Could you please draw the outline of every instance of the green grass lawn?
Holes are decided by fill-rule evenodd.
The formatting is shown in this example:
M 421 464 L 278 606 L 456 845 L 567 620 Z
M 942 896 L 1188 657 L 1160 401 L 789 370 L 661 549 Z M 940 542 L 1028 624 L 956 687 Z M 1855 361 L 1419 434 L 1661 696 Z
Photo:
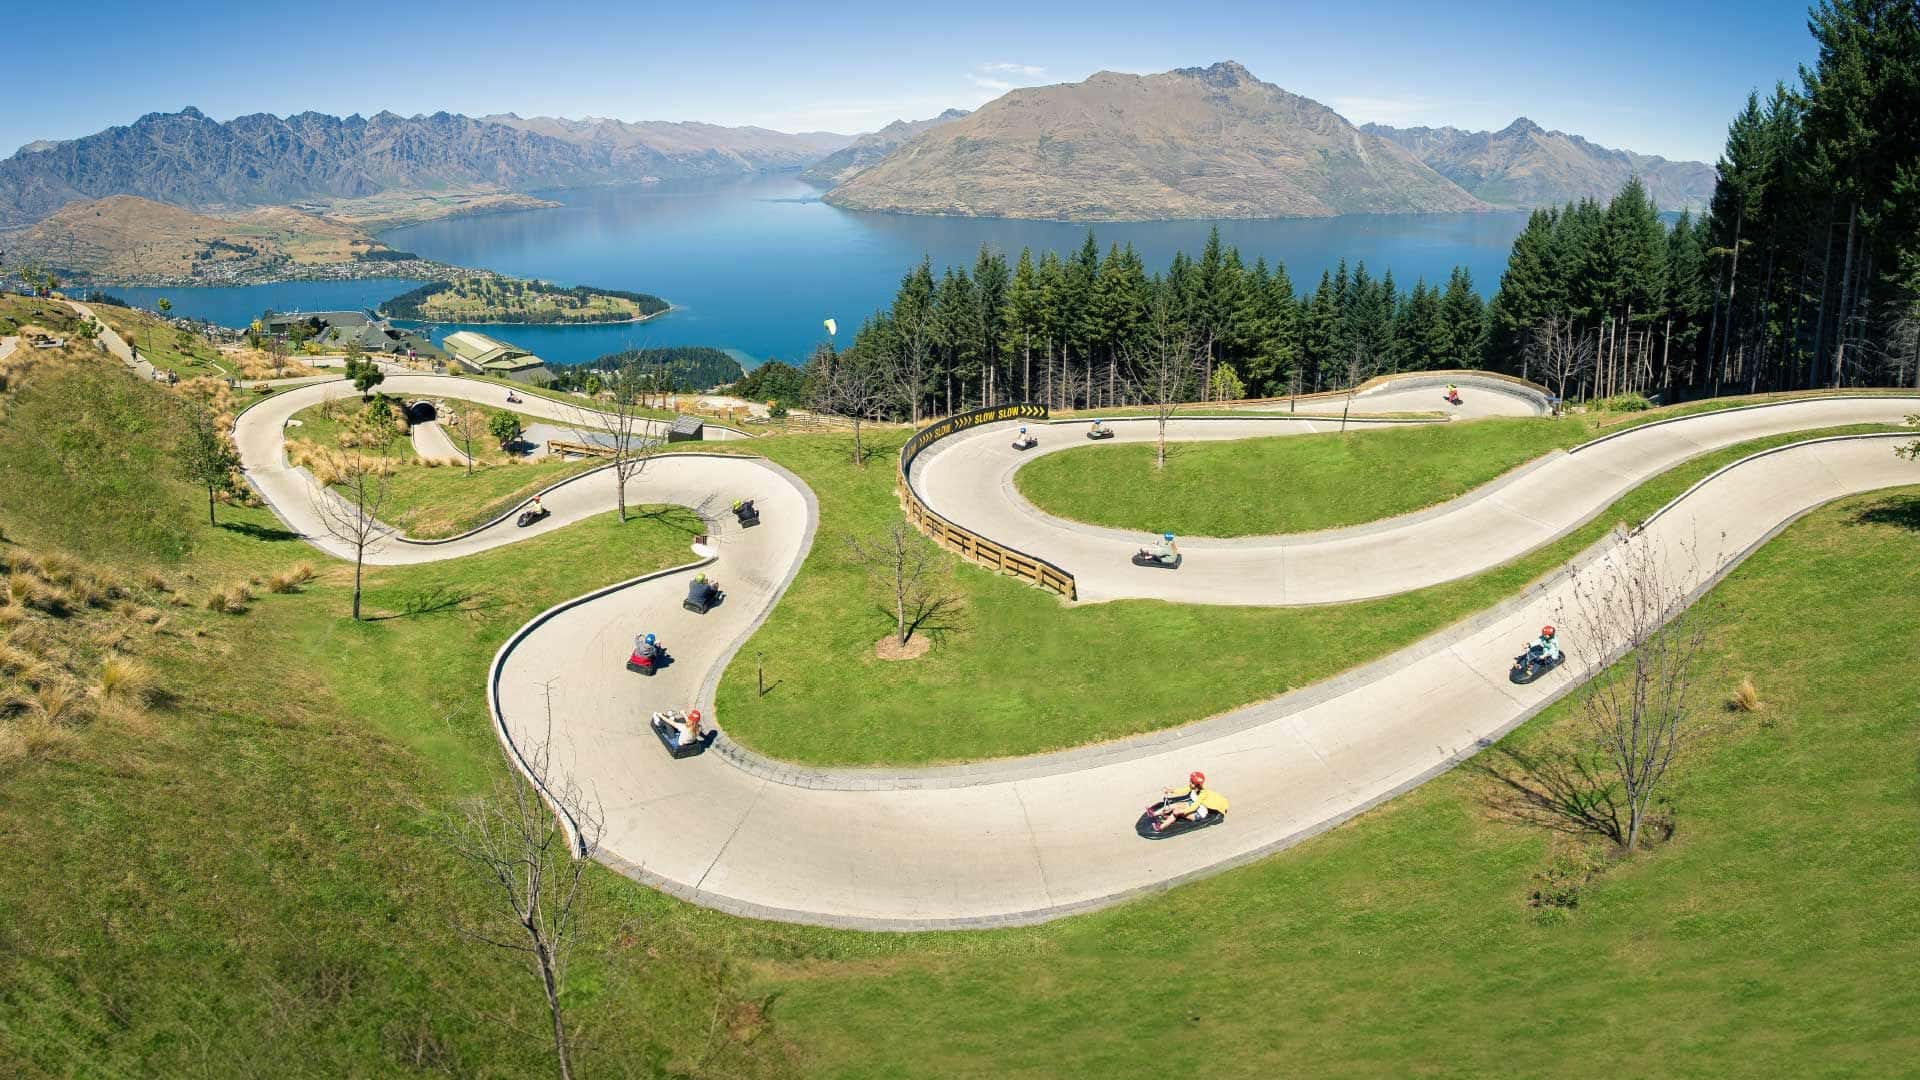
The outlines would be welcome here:
M 822 1077 L 1113 1076 L 1196 1067 L 1221 1076 L 1902 1076 L 1920 1059 L 1919 900 L 1912 856 L 1920 842 L 1914 763 L 1920 756 L 1920 684 L 1912 676 L 1914 632 L 1912 604 L 1887 601 L 1920 594 L 1920 488 L 1851 499 L 1806 518 L 1747 562 L 1716 593 L 1737 619 L 1713 637 L 1703 721 L 1719 728 L 1672 771 L 1675 836 L 1599 876 L 1572 911 L 1532 909 L 1526 899 L 1553 858 L 1588 845 L 1492 819 L 1485 780 L 1458 770 L 1289 852 L 1153 899 L 1038 928 L 993 933 L 879 937 L 815 934 L 815 955 L 787 960 L 768 942 L 762 969 L 782 1032 L 804 1047 L 809 1074 Z M 1576 730 L 1571 700 L 1517 731 L 1513 741 L 1536 748 Z M 1717 701 L 1743 673 L 1753 675 L 1766 707 L 1754 716 L 1720 711 Z
M 1375 521 L 1449 500 L 1545 453 L 1592 438 L 1592 427 L 1578 418 L 1494 418 L 1459 424 L 1402 426 L 1328 434 L 1278 436 L 1229 441 L 1169 443 L 1166 468 L 1155 470 L 1153 444 L 1087 445 L 1038 457 L 1013 473 L 1018 491 L 1038 508 L 1067 519 L 1144 532 L 1227 537 L 1315 531 Z
M 850 436 L 766 438 L 751 447 L 806 477 L 820 501 L 820 527 L 812 552 L 789 592 L 729 668 L 718 687 L 717 720 L 730 736 L 773 757 L 819 765 L 922 764 L 1039 753 L 1185 724 L 1312 683 L 1390 652 L 1497 602 L 1574 557 L 1616 524 L 1634 524 L 1720 466 L 1758 450 L 1811 437 L 1884 429 L 1862 426 L 1754 440 L 1695 459 L 1638 487 L 1586 526 L 1520 559 L 1472 577 L 1393 597 L 1334 606 L 1245 609 L 1136 600 L 1071 607 L 1012 578 L 956 561 L 949 582 L 959 608 L 931 631 L 933 650 L 911 663 L 878 660 L 871 647 L 893 624 L 870 583 L 844 556 L 844 534 L 873 534 L 899 520 L 889 467 L 898 442 L 879 438 L 864 476 L 847 464 Z M 1169 643 L 1179 662 L 1143 665 L 1114 642 Z M 764 661 L 770 692 L 758 694 L 756 665 Z
M 1488 819 L 1477 779 L 1457 771 L 1290 852 L 1166 895 L 1043 927 L 979 934 L 856 934 L 751 922 L 692 907 L 595 871 L 581 943 L 564 990 L 582 1076 L 1101 1076 L 1194 1067 L 1222 1076 L 1559 1075 L 1569 1068 L 1618 1075 L 1902 1075 L 1920 1055 L 1914 971 L 1920 902 L 1913 880 L 1920 689 L 1911 677 L 1912 596 L 1920 593 L 1920 488 L 1854 499 L 1808 517 L 1754 557 L 1717 591 L 1737 620 L 1714 640 L 1723 685 L 1751 673 L 1767 708 L 1716 733 L 1675 772 L 1676 838 L 1601 876 L 1574 911 L 1546 918 L 1524 900 L 1564 841 Z M 11 395 L 0 418 L 0 523 L 13 542 L 70 548 L 117 568 L 161 566 L 181 588 L 316 562 L 324 573 L 300 594 L 259 597 L 242 617 L 175 608 L 151 655 L 180 701 L 141 726 L 93 725 L 62 752 L 0 767 L 0 1075 L 536 1075 L 549 1071 L 539 990 L 521 961 L 456 935 L 486 910 L 480 887 L 433 838 L 455 801 L 505 769 L 481 699 L 481 672 L 501 640 L 533 610 L 683 555 L 689 523 L 667 512 L 621 527 L 604 517 L 451 565 L 370 570 L 367 625 L 346 620 L 346 570 L 285 534 L 264 510 L 222 508 L 223 528 L 205 527 L 197 493 L 161 469 L 170 398 L 105 363 Z M 821 559 L 834 529 L 883 523 L 890 459 L 878 454 L 865 480 L 834 464 L 843 436 L 766 442 L 822 492 Z M 43 426 L 112 405 L 93 432 L 124 431 L 107 454 L 83 437 L 63 444 Z M 1568 723 L 1565 706 L 1515 734 L 1538 747 Z M 1139 991 L 1171 982 L 1195 993 L 1162 1010 Z M 960 632 L 991 639 L 1008 628 L 983 620 Z

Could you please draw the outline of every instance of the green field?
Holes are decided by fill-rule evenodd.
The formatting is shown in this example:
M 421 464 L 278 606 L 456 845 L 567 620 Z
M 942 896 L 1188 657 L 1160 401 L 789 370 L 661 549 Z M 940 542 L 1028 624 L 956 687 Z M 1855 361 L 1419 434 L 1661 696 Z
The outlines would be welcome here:
M 970 934 L 864 935 L 745 921 L 694 908 L 597 871 L 564 997 L 579 1041 L 578 1074 L 693 1077 L 1104 1076 L 1200 1069 L 1217 1076 L 1558 1075 L 1571 1070 L 1635 1076 L 1900 1076 L 1920 1057 L 1917 850 L 1920 687 L 1913 678 L 1911 597 L 1920 593 L 1920 487 L 1845 500 L 1794 525 L 1715 590 L 1731 620 L 1713 640 L 1714 696 L 1751 674 L 1766 705 L 1755 715 L 1708 710 L 1711 733 L 1675 769 L 1673 837 L 1594 879 L 1571 910 L 1528 906 L 1541 872 L 1587 845 L 1493 819 L 1484 781 L 1460 770 L 1286 853 L 1165 895 L 1038 928 Z M 434 839 L 445 813 L 504 767 L 479 693 L 488 658 L 533 611 L 645 567 L 683 561 L 692 519 L 668 509 L 621 527 L 608 515 L 449 565 L 369 570 L 370 623 L 346 620 L 347 571 L 283 532 L 265 510 L 222 507 L 223 528 L 204 526 L 202 497 L 165 468 L 174 399 L 107 362 L 35 376 L 0 412 L 0 519 L 5 547 L 68 548 L 112 573 L 159 569 L 181 593 L 314 561 L 323 573 L 300 593 L 259 596 L 243 616 L 178 606 L 139 648 L 177 699 L 138 725 L 103 721 L 76 728 L 68 744 L 0 767 L 0 1075 L 530 1076 L 550 1072 L 538 986 L 520 962 L 455 934 L 484 911 L 481 887 Z M 891 463 L 882 447 L 864 477 L 837 463 L 844 435 L 766 441 L 822 495 L 821 560 L 834 530 L 882 524 Z M 1567 738 L 1571 702 L 1524 726 L 1511 741 L 1536 750 Z M 960 635 L 1004 640 L 1007 613 L 982 603 Z M 961 579 L 1012 583 L 961 567 Z
M 1166 467 L 1155 469 L 1153 444 L 1087 445 L 1038 457 L 1013 473 L 1018 491 L 1039 509 L 1063 518 L 1142 532 L 1227 537 L 1315 531 L 1375 521 L 1447 501 L 1545 453 L 1591 439 L 1593 428 L 1576 417 L 1554 419 L 1493 418 L 1454 425 L 1412 425 L 1334 433 L 1169 444 Z
M 949 584 L 959 606 L 930 631 L 935 645 L 925 658 L 906 664 L 878 660 L 871 646 L 893 624 L 861 572 L 844 558 L 844 534 L 872 534 L 899 519 L 890 466 L 899 443 L 897 432 L 870 437 L 874 458 L 863 475 L 847 464 L 850 436 L 768 438 L 750 446 L 807 478 L 820 504 L 820 532 L 800 574 L 762 628 L 731 664 L 719 687 L 716 709 L 730 736 L 773 757 L 819 765 L 925 764 L 1038 753 L 1186 724 L 1326 678 L 1419 639 L 1508 596 L 1574 557 L 1615 525 L 1636 523 L 1717 467 L 1761 449 L 1819 435 L 1884 430 L 1864 425 L 1757 440 L 1697 458 L 1639 487 L 1581 529 L 1514 562 L 1469 578 L 1398 596 L 1331 607 L 1249 608 L 1128 601 L 1071 607 L 1012 578 L 956 561 Z M 1137 643 L 1168 662 L 1140 664 L 1136 648 L 1115 648 L 1116 641 Z M 758 694 L 756 666 L 763 662 L 771 692 Z

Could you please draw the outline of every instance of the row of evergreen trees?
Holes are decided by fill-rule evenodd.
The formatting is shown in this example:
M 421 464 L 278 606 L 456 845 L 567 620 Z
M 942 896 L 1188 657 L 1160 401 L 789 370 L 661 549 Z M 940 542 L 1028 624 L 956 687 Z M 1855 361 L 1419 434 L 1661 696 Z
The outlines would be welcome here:
M 1819 49 L 1816 65 L 1801 70 L 1799 90 L 1779 84 L 1765 101 L 1753 94 L 1731 124 L 1710 212 L 1665 230 L 1636 182 L 1603 208 L 1593 202 L 1534 214 L 1516 243 L 1492 307 L 1488 365 L 1505 371 L 1566 376 L 1604 392 L 1660 389 L 1691 395 L 1825 386 L 1915 384 L 1920 335 L 1920 123 L 1920 7 L 1909 0 L 1834 0 L 1813 10 L 1809 25 Z
M 1307 294 L 1298 296 L 1284 266 L 1256 259 L 1250 267 L 1215 228 L 1197 258 L 1179 252 L 1164 271 L 1150 274 L 1132 246 L 1111 245 L 1103 255 L 1091 229 L 1081 247 L 1067 256 L 1023 250 L 1013 265 L 983 245 L 972 268 L 949 268 L 937 277 L 926 260 L 906 274 L 891 306 L 864 321 L 847 352 L 848 360 L 911 367 L 920 375 L 905 382 L 922 387 L 918 400 L 900 403 L 915 416 L 1019 398 L 1060 408 L 1109 406 L 1130 400 L 1130 358 L 1144 345 L 1155 306 L 1166 304 L 1177 332 L 1196 355 L 1191 394 L 1202 400 L 1313 391 L 1347 385 L 1382 372 L 1478 366 L 1486 330 L 1486 312 L 1468 271 L 1457 267 L 1444 285 L 1400 287 L 1389 272 L 1375 279 L 1362 263 L 1350 269 L 1344 261 Z
M 1213 230 L 1198 257 L 1178 253 L 1164 270 L 1150 274 L 1131 246 L 1100 249 L 1093 233 L 1071 254 L 1021 252 L 1014 264 L 983 246 L 972 266 L 935 271 L 926 260 L 906 274 L 891 305 L 863 322 L 845 358 L 875 367 L 899 390 L 889 410 L 909 418 L 1019 398 L 1061 408 L 1118 405 L 1136 398 L 1135 360 L 1164 351 L 1166 322 L 1195 361 L 1182 393 L 1199 401 L 1335 389 L 1395 371 L 1483 367 L 1544 381 L 1569 398 L 1632 392 L 1672 397 L 1821 386 L 1920 383 L 1920 121 L 1920 6 L 1909 0 L 1828 0 L 1811 13 L 1818 63 L 1801 71 L 1798 90 L 1779 85 L 1764 103 L 1754 95 L 1732 123 L 1710 210 L 1666 223 L 1637 178 L 1612 198 L 1535 211 L 1516 240 L 1494 299 L 1484 306 L 1466 269 L 1457 267 L 1443 284 L 1401 284 L 1344 262 L 1300 293 L 1281 264 L 1245 260 Z

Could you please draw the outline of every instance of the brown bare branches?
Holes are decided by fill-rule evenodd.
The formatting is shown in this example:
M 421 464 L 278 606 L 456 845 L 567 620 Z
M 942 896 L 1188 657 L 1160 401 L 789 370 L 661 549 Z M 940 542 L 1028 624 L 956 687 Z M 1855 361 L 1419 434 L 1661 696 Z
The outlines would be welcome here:
M 905 523 L 896 523 L 885 532 L 864 539 L 849 533 L 844 541 L 850 557 L 887 596 L 894 616 L 896 641 L 903 646 L 913 633 L 953 605 L 954 599 L 941 588 L 945 563 L 938 549 L 918 536 Z
M 1671 560 L 1678 559 L 1697 572 L 1694 552 L 1687 547 L 1668 553 L 1642 538 L 1619 546 L 1573 582 L 1571 597 L 1561 616 L 1563 646 L 1586 666 L 1591 678 L 1581 700 L 1581 713 L 1587 732 L 1617 783 L 1624 822 L 1614 840 L 1631 851 L 1639 839 L 1656 793 L 1692 733 L 1701 656 L 1712 619 L 1707 611 L 1682 611 L 1688 599 L 1685 582 L 1700 577 L 1698 573 L 1674 574 Z
M 602 839 L 604 826 L 600 808 L 572 780 L 555 777 L 551 767 L 552 686 L 546 686 L 546 730 L 538 741 L 525 742 L 517 748 L 525 773 L 511 772 L 489 794 L 468 801 L 446 825 L 446 843 L 485 880 L 495 903 L 494 918 L 482 925 L 457 927 L 470 940 L 523 954 L 540 980 L 550 1014 L 558 1071 L 562 1080 L 572 1077 L 568 1035 L 560 998 L 568 956 L 579 935 L 586 866 Z

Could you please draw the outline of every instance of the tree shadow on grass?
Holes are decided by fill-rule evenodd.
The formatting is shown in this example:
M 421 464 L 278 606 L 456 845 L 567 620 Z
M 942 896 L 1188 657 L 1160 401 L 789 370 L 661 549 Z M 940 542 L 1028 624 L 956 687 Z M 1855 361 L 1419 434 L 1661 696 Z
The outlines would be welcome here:
M 477 616 L 495 611 L 501 606 L 500 601 L 488 595 L 442 585 L 414 591 L 404 595 L 397 610 L 369 616 L 366 621 L 372 622 L 456 612 Z
M 1619 844 L 1625 840 L 1624 810 L 1615 800 L 1615 785 L 1588 756 L 1570 752 L 1536 756 L 1502 746 L 1489 746 L 1466 764 L 1469 770 L 1493 782 L 1481 801 L 1499 818 L 1513 823 L 1536 826 L 1575 836 L 1600 836 Z
M 1852 523 L 1890 525 L 1920 533 L 1920 498 L 1906 497 L 1889 497 L 1878 501 L 1854 515 Z
M 280 527 L 260 525 L 246 522 L 229 522 L 220 522 L 218 527 L 223 530 L 239 534 L 254 539 L 272 542 L 281 542 L 301 539 L 300 534 Z
M 937 641 L 944 635 L 964 628 L 961 616 L 961 605 L 958 597 L 943 595 L 926 598 L 910 606 L 907 612 L 907 637 L 910 641 L 915 634 L 923 634 Z M 890 629 L 895 625 L 896 614 L 891 608 L 876 604 L 875 611 L 884 617 Z

